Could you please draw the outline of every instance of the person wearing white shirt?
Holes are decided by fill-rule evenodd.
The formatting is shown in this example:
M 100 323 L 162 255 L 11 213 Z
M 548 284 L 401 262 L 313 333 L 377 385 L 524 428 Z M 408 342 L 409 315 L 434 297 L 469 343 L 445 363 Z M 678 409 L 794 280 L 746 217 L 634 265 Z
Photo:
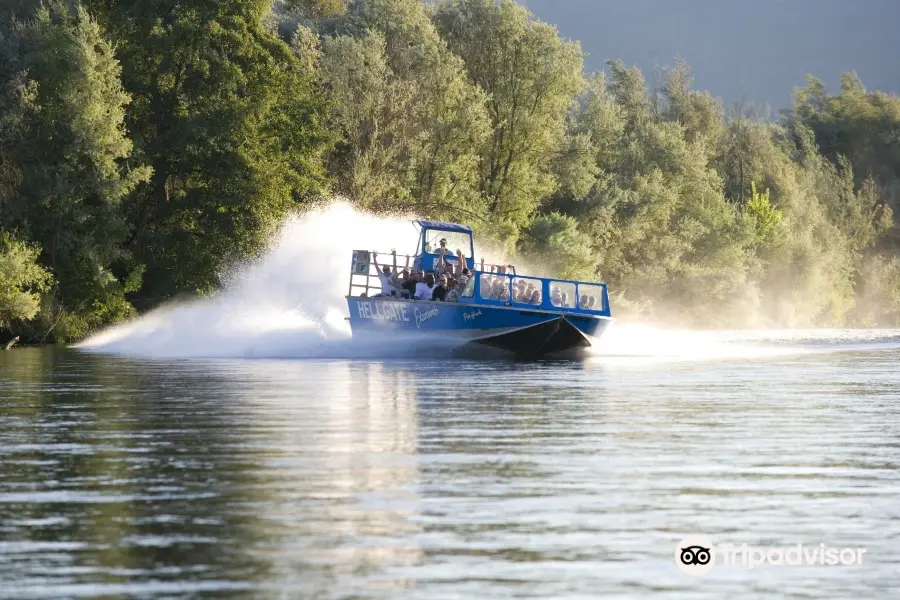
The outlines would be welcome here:
M 418 300 L 432 300 L 432 295 L 435 288 L 436 288 L 434 275 L 431 271 L 425 274 L 425 281 L 417 284 L 414 297 Z
M 377 260 L 377 252 L 373 252 L 373 260 L 381 285 L 381 296 L 396 296 L 398 293 L 398 288 L 395 284 L 397 270 L 396 259 L 396 250 L 392 248 L 393 262 L 394 268 L 392 273 L 390 266 L 386 265 L 379 267 Z

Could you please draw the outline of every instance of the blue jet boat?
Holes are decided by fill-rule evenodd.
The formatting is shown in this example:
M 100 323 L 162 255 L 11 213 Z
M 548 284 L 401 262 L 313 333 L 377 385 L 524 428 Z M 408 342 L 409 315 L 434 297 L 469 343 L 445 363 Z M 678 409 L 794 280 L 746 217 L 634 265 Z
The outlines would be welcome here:
M 461 342 L 483 345 L 509 352 L 520 358 L 533 358 L 590 347 L 613 322 L 606 284 L 532 277 L 516 274 L 514 268 L 502 273 L 477 270 L 472 228 L 464 225 L 420 220 L 414 222 L 420 233 L 416 253 L 413 257 L 413 268 L 433 271 L 439 264 L 441 241 L 449 249 L 463 249 L 465 264 L 471 274 L 457 301 L 449 302 L 408 299 L 398 296 L 382 296 L 380 282 L 373 268 L 372 252 L 355 250 L 348 297 L 349 319 L 353 335 L 382 334 L 393 331 L 418 332 L 449 337 Z M 457 259 L 447 255 L 445 261 L 457 264 Z

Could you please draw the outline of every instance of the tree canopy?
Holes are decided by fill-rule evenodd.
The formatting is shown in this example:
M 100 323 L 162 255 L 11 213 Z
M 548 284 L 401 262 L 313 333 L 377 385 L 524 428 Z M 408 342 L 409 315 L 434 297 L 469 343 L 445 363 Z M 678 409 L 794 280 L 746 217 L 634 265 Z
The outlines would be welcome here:
M 285 216 L 335 193 L 376 214 L 400 210 L 426 217 L 468 222 L 492 241 L 548 274 L 609 282 L 617 310 L 649 319 L 695 326 L 896 325 L 900 320 L 900 97 L 867 89 L 853 72 L 832 93 L 812 75 L 777 120 L 763 119 L 744 106 L 729 107 L 694 86 L 689 64 L 679 58 L 650 77 L 620 60 L 610 60 L 604 72 L 584 73 L 582 48 L 511 0 L 153 0 L 84 0 L 80 2 L 17 0 L 0 7 L 0 329 L 34 339 L 73 340 L 181 294 L 211 294 L 230 265 L 259 255 Z

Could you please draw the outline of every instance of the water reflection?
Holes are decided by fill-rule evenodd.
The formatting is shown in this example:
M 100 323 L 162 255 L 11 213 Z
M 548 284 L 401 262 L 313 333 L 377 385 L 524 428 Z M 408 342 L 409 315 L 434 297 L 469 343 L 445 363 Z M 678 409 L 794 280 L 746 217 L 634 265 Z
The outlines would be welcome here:
M 328 590 L 349 574 L 356 576 L 415 559 L 421 551 L 402 540 L 417 527 L 406 518 L 416 503 L 417 384 L 403 371 L 385 369 L 379 364 L 270 362 L 236 363 L 138 363 L 127 360 L 25 350 L 4 364 L 4 387 L 13 391 L 3 412 L 0 440 L 6 458 L 0 465 L 0 502 L 2 555 L 11 568 L 3 579 L 21 591 L 31 586 L 87 584 L 86 592 L 116 593 L 125 582 L 169 580 L 214 583 L 197 589 L 231 588 L 234 581 Z
M 619 368 L 606 362 L 501 363 L 372 361 L 139 361 L 58 351 L 25 349 L 0 355 L 0 450 L 0 576 L 4 582 L 0 597 L 103 595 L 220 596 L 227 593 L 282 597 L 423 597 L 560 597 L 644 594 L 714 598 L 745 593 L 890 596 L 895 587 L 900 509 L 898 372 L 885 352 L 770 357 L 738 362 L 653 364 L 651 368 Z M 787 545 L 798 543 L 867 546 L 870 562 L 856 569 L 715 570 L 702 582 L 684 579 L 671 560 L 675 542 L 694 532 L 736 543 Z

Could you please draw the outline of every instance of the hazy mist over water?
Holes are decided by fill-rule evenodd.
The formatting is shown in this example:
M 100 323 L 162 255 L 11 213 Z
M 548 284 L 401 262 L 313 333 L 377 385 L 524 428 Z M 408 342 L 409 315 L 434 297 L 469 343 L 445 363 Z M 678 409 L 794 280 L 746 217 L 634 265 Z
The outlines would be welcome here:
M 562 0 L 521 0 L 539 19 L 557 25 L 562 36 L 581 41 L 585 53 L 587 71 L 601 71 L 606 60 L 621 59 L 628 65 L 638 65 L 652 85 L 656 65 L 673 65 L 677 54 L 686 59 L 693 69 L 696 87 L 723 98 L 726 107 L 740 101 L 760 105 L 768 103 L 774 111 L 790 106 L 793 87 L 804 85 L 807 72 L 820 77 L 831 91 L 839 89 L 841 73 L 856 70 L 868 88 L 900 93 L 900 39 L 894 31 L 900 20 L 900 3 L 893 0 L 757 0 L 749 2 L 694 0 Z

